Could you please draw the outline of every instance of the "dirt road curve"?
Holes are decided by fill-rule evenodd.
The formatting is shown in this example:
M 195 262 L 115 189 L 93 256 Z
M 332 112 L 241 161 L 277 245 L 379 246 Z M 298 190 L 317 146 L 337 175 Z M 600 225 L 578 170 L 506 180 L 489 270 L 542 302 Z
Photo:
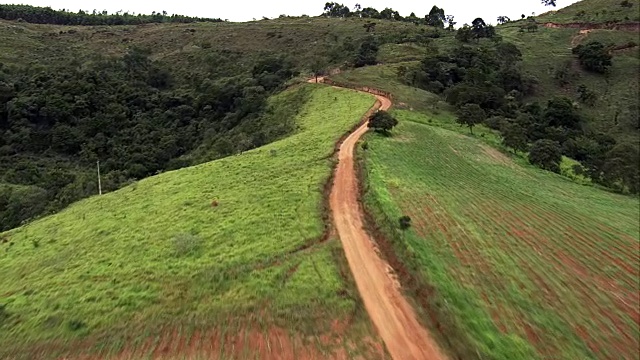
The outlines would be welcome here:
M 431 336 L 419 323 L 413 310 L 401 293 L 395 282 L 389 274 L 389 267 L 376 253 L 374 244 L 364 228 L 363 218 L 358 199 L 358 185 L 353 155 L 358 140 L 368 130 L 365 123 L 346 138 L 338 152 L 339 162 L 336 169 L 333 187 L 330 196 L 330 204 L 336 228 L 344 248 L 349 265 L 368 313 L 377 329 L 393 359 L 400 360 L 408 359 L 431 360 L 446 359 Z M 391 101 L 385 97 L 377 96 L 383 111 L 391 108 Z

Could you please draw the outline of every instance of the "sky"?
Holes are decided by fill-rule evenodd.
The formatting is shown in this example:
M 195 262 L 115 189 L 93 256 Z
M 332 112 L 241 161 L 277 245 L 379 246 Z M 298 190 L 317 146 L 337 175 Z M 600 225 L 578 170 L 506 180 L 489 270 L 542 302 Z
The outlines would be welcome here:
M 110 13 L 121 10 L 130 12 L 149 14 L 153 11 L 201 17 L 228 19 L 230 21 L 249 21 L 253 19 L 260 19 L 264 16 L 271 18 L 277 17 L 282 14 L 297 16 L 304 14 L 314 16 L 322 13 L 326 0 L 278 0 L 274 1 L 256 0 L 209 1 L 203 0 L 161 0 L 149 1 L 127 0 L 96 0 L 89 2 L 85 0 L 25 0 L 14 2 L 36 6 L 49 6 L 57 10 L 64 8 L 75 12 L 81 9 L 91 11 L 95 9 L 99 11 L 106 10 Z M 535 12 L 536 16 L 547 11 L 570 5 L 579 0 L 558 0 L 558 8 L 543 6 L 539 0 L 437 0 L 427 1 L 405 0 L 351 0 L 351 2 L 336 1 L 352 8 L 356 3 L 360 3 L 363 7 L 373 7 L 379 10 L 390 7 L 397 11 L 403 16 L 407 16 L 413 11 L 419 18 L 427 14 L 433 5 L 444 8 L 446 14 L 454 15 L 459 26 L 465 23 L 471 23 L 476 17 L 481 17 L 488 23 L 496 23 L 496 18 L 501 15 L 507 16 L 513 19 L 519 18 L 521 14 L 530 15 Z

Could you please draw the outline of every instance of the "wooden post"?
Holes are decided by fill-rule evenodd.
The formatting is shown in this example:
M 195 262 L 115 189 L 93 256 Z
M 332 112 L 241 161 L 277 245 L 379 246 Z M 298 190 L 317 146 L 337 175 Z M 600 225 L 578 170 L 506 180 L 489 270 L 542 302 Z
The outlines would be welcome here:
M 101 184 L 100 170 L 99 161 L 97 161 L 97 167 L 98 181 L 99 191 L 99 195 L 102 195 Z

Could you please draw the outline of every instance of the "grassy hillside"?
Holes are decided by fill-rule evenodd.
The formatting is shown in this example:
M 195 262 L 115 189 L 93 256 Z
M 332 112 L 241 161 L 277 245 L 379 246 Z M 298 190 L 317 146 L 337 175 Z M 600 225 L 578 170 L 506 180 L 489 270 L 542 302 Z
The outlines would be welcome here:
M 374 134 L 367 135 L 368 149 L 363 151 L 367 193 L 364 201 L 392 243 L 397 258 L 417 282 L 404 281 L 424 310 L 424 319 L 443 333 L 443 337 L 461 358 L 522 359 L 548 358 L 559 359 L 633 359 L 639 344 L 640 331 L 638 319 L 640 269 L 638 254 L 640 250 L 638 223 L 640 212 L 637 200 L 578 185 L 558 176 L 522 164 L 477 140 L 451 131 L 426 125 L 439 120 L 402 110 L 394 113 L 402 121 L 390 139 Z M 412 217 L 412 228 L 402 233 L 397 229 L 397 219 L 404 215 Z
M 208 71 L 219 72 L 226 67 L 246 67 L 253 63 L 252 59 L 271 53 L 290 56 L 297 66 L 307 67 L 319 57 L 338 65 L 352 55 L 351 48 L 358 45 L 360 40 L 367 34 L 363 26 L 368 20 L 356 18 L 343 19 L 327 18 L 284 18 L 238 23 L 155 24 L 118 26 L 68 26 L 31 24 L 0 20 L 0 62 L 11 63 L 22 63 L 28 58 L 30 63 L 61 62 L 73 58 L 83 59 L 98 54 L 105 56 L 123 55 L 129 47 L 138 46 L 152 49 L 154 58 L 163 60 L 173 64 L 189 64 L 196 69 L 181 69 L 192 72 L 197 71 L 209 75 Z M 391 42 L 424 33 L 432 28 L 399 22 L 378 21 L 375 32 Z
M 484 108 L 486 123 L 496 129 L 509 129 L 508 123 L 524 131 L 528 140 L 523 150 L 544 136 L 559 143 L 563 154 L 580 161 L 564 167 L 564 173 L 583 182 L 585 170 L 594 182 L 621 192 L 637 192 L 638 177 L 637 164 L 640 135 L 638 123 L 640 90 L 637 79 L 640 75 L 640 51 L 638 47 L 638 27 L 609 22 L 607 26 L 584 21 L 550 27 L 540 25 L 536 32 L 522 31 L 519 22 L 497 26 L 499 39 L 462 42 L 449 35 L 435 40 L 421 47 L 425 63 L 417 60 L 420 46 L 413 44 L 387 44 L 381 54 L 387 61 L 379 66 L 345 71 L 331 78 L 352 85 L 372 86 L 391 92 L 395 97 L 398 107 L 412 109 L 450 123 L 457 118 L 453 114 L 456 109 L 445 101 L 461 107 L 460 97 L 471 97 L 462 102 L 480 102 Z M 563 101 L 574 114 L 580 125 L 570 131 L 565 129 L 556 134 L 550 127 L 543 133 L 534 129 L 531 124 L 545 125 L 546 110 L 550 100 Z M 571 49 L 598 41 L 612 57 L 612 65 L 603 73 L 588 72 Z M 499 56 L 490 61 L 492 51 L 502 51 L 510 46 L 505 44 L 515 44 L 518 61 L 512 69 L 505 65 L 488 72 L 487 66 L 468 70 L 481 62 L 488 64 L 506 57 Z M 467 81 L 460 87 L 460 74 L 472 78 L 479 71 L 484 73 L 485 80 Z M 561 11 L 572 11 L 593 3 L 585 0 Z M 466 55 L 475 51 L 479 54 L 475 62 L 464 62 Z M 488 78 L 495 86 L 491 89 L 480 89 Z M 611 0 L 606 3 L 612 8 L 620 4 Z M 420 89 L 430 90 L 443 93 L 439 96 Z M 496 102 L 486 101 L 487 96 L 495 96 Z M 542 24 L 544 16 L 536 21 Z M 566 113 L 562 118 L 571 118 Z
M 338 353 L 360 354 L 368 358 L 381 356 L 378 338 L 373 334 L 348 275 L 338 241 L 324 238 L 322 187 L 329 177 L 334 143 L 357 122 L 375 100 L 371 96 L 307 84 L 278 96 L 296 98 L 299 92 L 307 93 L 308 100 L 295 120 L 298 131 L 286 139 L 240 155 L 148 178 L 115 192 L 76 203 L 60 213 L 0 235 L 0 358 L 56 358 L 63 353 L 89 351 L 104 357 L 125 351 L 141 358 L 165 350 L 165 356 L 184 355 L 187 345 L 193 354 L 208 358 L 217 353 L 227 357 L 234 354 L 307 353 L 322 357 Z
M 56 211 L 97 191 L 93 175 L 96 162 L 100 160 L 104 177 L 103 190 L 112 191 L 128 183 L 165 171 L 209 161 L 264 145 L 291 133 L 292 129 L 281 122 L 282 117 L 269 117 L 265 99 L 308 75 L 311 68 L 330 69 L 352 64 L 364 38 L 372 35 L 364 29 L 365 19 L 295 18 L 283 17 L 244 23 L 193 23 L 185 24 L 164 22 L 138 25 L 96 26 L 52 25 L 0 20 L 0 182 L 47 189 L 41 201 L 45 206 L 32 206 L 36 202 L 15 201 L 10 205 L 34 210 L 18 214 L 0 210 L 0 230 L 12 229 L 22 223 Z M 401 22 L 382 21 L 377 25 L 375 34 L 380 44 L 402 43 L 408 39 L 428 40 L 433 28 Z M 48 19 L 32 14 L 38 21 Z
M 639 87 L 637 79 L 640 73 L 640 51 L 638 47 L 613 52 L 612 66 L 606 75 L 592 73 L 583 70 L 571 52 L 573 47 L 593 41 L 599 41 L 605 44 L 620 47 L 638 40 L 638 33 L 634 31 L 596 29 L 586 32 L 579 29 L 563 28 L 541 28 L 535 33 L 520 33 L 517 27 L 504 26 L 500 28 L 500 33 L 506 40 L 516 44 L 523 54 L 523 69 L 535 76 L 538 82 L 534 96 L 530 100 L 545 102 L 555 96 L 565 96 L 580 104 L 581 111 L 587 116 L 590 123 L 597 130 L 612 134 L 617 137 L 636 136 L 628 130 L 637 126 Z M 593 104 L 584 104 L 579 101 L 578 89 L 582 84 L 595 93 L 596 99 Z M 557 78 L 557 74 L 564 69 L 568 72 L 567 84 L 563 85 Z
M 562 9 L 543 14 L 539 16 L 539 20 L 545 22 L 551 22 L 563 24 L 570 23 L 589 23 L 594 24 L 614 22 L 636 22 L 640 21 L 640 0 L 626 0 L 627 6 L 624 6 L 624 0 L 583 0 Z

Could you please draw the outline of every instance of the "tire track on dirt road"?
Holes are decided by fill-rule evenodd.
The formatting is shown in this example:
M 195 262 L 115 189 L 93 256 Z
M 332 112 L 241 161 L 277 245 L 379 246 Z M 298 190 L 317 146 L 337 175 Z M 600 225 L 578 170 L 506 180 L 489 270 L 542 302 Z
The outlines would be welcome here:
M 396 282 L 389 273 L 390 266 L 377 254 L 375 245 L 364 227 L 363 214 L 359 201 L 359 187 L 354 160 L 354 149 L 359 139 L 368 130 L 366 122 L 347 137 L 340 146 L 338 154 L 338 163 L 335 170 L 334 181 L 330 195 L 330 205 L 336 229 L 341 241 L 352 273 L 366 309 L 393 359 L 398 360 L 410 359 L 423 360 L 447 359 L 430 334 L 418 321 L 414 310 L 403 296 Z M 388 110 L 392 104 L 390 99 L 376 94 L 380 103 L 379 110 Z M 323 78 L 317 79 L 322 82 Z

